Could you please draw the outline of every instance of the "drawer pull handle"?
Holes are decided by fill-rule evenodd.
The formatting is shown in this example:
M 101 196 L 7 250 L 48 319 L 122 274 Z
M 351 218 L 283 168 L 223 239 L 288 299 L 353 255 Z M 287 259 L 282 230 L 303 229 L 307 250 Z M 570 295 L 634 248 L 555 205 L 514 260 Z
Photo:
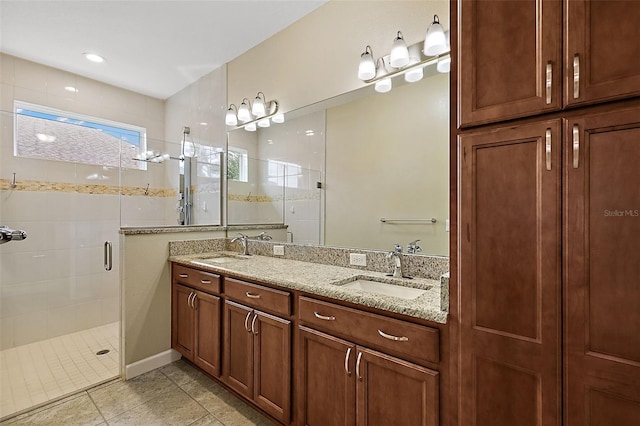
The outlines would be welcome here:
M 573 127 L 573 168 L 578 168 L 579 166 L 580 139 L 580 133 L 578 124 L 574 124 Z
M 212 281 L 210 280 L 201 280 L 201 283 L 204 284 L 211 284 Z
M 179 277 L 182 278 L 188 278 L 188 274 L 181 273 L 180 275 L 179 273 Z
M 258 315 L 256 314 L 254 314 L 254 317 L 251 324 L 251 330 L 252 334 L 257 335 L 258 333 L 255 329 L 255 325 L 257 318 Z
M 400 341 L 405 342 L 409 340 L 409 338 L 404 336 L 399 337 L 388 334 L 379 329 L 378 331 L 379 335 L 387 339 L 395 341 Z
M 258 294 L 253 294 L 249 292 L 247 292 L 245 293 L 248 298 L 256 299 L 260 299 L 258 298 L 262 297 Z
M 552 140 L 551 129 L 546 129 L 545 138 L 545 144 L 546 166 L 546 170 L 551 170 L 552 168 Z
M 580 94 L 580 61 L 579 54 L 575 53 L 573 61 L 573 98 L 575 99 L 579 98 Z
M 362 352 L 359 352 L 357 357 L 356 366 L 356 373 L 358 380 L 362 381 L 362 377 L 360 374 L 360 365 L 362 356 Z
M 314 312 L 314 315 L 316 318 L 328 321 L 334 321 L 336 318 L 333 316 L 326 316 L 322 315 L 317 312 Z
M 546 104 L 551 104 L 552 100 L 552 62 L 548 61 L 546 68 Z
M 249 317 L 251 316 L 252 312 L 253 311 L 249 311 L 246 316 L 244 326 L 246 331 L 249 332 L 250 332 L 248 321 L 249 321 Z
M 352 348 L 351 347 L 347 349 L 347 350 L 344 363 L 344 367 L 345 371 L 348 376 L 351 376 L 352 373 L 349 370 L 348 365 Z

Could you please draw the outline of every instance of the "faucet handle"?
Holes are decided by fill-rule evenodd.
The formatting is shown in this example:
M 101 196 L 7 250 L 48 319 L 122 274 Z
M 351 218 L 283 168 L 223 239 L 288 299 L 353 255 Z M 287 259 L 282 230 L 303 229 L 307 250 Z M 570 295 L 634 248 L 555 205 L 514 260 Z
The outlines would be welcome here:
M 417 242 L 421 240 L 417 239 L 409 243 L 407 247 L 407 252 L 413 254 L 418 253 L 422 251 L 422 249 L 421 247 L 417 245 Z
M 401 245 L 397 243 L 396 243 L 394 248 L 394 252 L 397 253 L 402 253 L 403 249 Z

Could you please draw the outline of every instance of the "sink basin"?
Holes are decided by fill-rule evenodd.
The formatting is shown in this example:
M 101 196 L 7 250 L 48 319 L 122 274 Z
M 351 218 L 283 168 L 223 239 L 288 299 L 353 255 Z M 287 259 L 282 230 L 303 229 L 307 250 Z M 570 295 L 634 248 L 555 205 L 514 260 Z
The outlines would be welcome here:
M 234 262 L 245 260 L 251 257 L 249 255 L 245 255 L 237 254 L 239 255 L 225 254 L 222 253 L 218 255 L 210 255 L 204 258 L 192 261 L 194 263 L 198 263 L 208 265 L 224 264 Z
M 418 288 L 410 287 L 398 281 L 381 279 L 370 277 L 362 277 L 360 276 L 345 283 L 336 284 L 344 288 L 348 288 L 365 292 L 384 295 L 408 300 L 412 300 L 417 298 L 426 293 L 429 288 Z

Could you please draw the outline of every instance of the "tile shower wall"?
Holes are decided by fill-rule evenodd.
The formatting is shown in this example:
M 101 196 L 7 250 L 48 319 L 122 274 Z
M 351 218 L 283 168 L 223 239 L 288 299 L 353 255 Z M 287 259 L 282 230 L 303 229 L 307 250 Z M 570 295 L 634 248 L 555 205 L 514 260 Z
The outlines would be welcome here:
M 221 215 L 220 196 L 221 192 L 220 177 L 220 151 L 226 150 L 226 127 L 223 122 L 226 111 L 226 70 L 224 66 L 209 73 L 166 100 L 165 131 L 167 143 L 179 150 L 182 144 L 184 127 L 190 127 L 190 134 L 186 136 L 186 151 L 194 156 L 192 178 L 193 200 L 192 223 L 203 224 L 221 224 Z M 179 188 L 179 161 L 170 161 L 164 164 L 168 169 L 167 177 L 171 187 Z M 167 200 L 165 207 L 165 217 L 175 219 L 177 201 L 175 197 Z
M 0 223 L 28 231 L 27 240 L 0 245 L 0 348 L 5 349 L 119 320 L 119 269 L 118 234 L 121 218 L 119 189 L 120 177 L 117 168 L 13 157 L 13 99 L 145 127 L 150 145 L 164 141 L 164 101 L 148 97 L 101 83 L 66 72 L 7 55 L 0 54 L 0 104 L 2 112 L 0 119 Z M 168 193 L 160 169 L 150 169 L 138 179 L 123 179 L 123 203 L 122 220 L 136 225 L 163 220 L 162 216 L 153 216 L 158 210 L 153 202 L 164 203 Z M 113 271 L 107 273 L 103 266 L 103 244 L 107 240 L 114 242 Z M 9 186 L 12 173 L 16 173 L 18 187 L 14 189 Z M 144 195 L 147 182 L 151 182 L 152 196 Z M 64 86 L 73 86 L 79 90 L 74 93 L 65 91 Z

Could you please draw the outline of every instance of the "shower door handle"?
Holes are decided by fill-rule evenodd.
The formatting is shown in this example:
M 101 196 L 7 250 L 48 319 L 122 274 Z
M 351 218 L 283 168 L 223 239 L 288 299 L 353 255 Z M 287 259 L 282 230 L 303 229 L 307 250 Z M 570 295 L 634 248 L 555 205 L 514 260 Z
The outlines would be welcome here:
M 113 264 L 112 257 L 112 244 L 109 240 L 104 243 L 104 267 L 106 271 L 111 271 L 112 269 Z

